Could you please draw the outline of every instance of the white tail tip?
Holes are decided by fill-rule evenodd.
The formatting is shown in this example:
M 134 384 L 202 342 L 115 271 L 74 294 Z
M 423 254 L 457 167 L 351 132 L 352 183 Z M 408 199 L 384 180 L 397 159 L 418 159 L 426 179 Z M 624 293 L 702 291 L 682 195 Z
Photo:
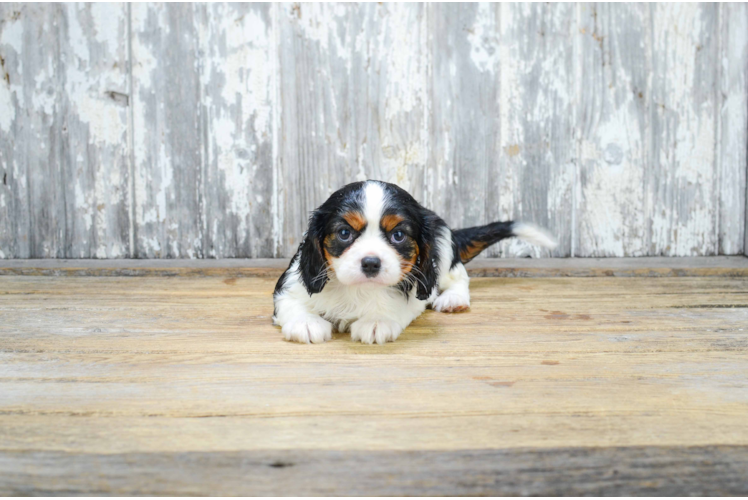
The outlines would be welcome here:
M 513 225 L 512 229 L 513 235 L 527 242 L 543 247 L 551 249 L 555 248 L 558 244 L 555 238 L 543 228 L 527 223 L 518 222 Z

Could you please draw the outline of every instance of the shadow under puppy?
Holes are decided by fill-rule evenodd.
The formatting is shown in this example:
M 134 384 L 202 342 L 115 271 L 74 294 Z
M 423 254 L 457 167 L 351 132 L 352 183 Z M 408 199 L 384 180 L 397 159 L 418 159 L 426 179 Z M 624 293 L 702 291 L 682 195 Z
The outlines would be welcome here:
M 465 310 L 470 306 L 469 278 L 464 265 L 490 245 L 513 236 L 550 249 L 556 246 L 554 239 L 541 229 L 529 224 L 516 222 L 496 222 L 483 226 L 452 231 L 439 216 L 422 206 L 407 192 L 395 185 L 379 181 L 350 183 L 337 191 L 311 215 L 308 230 L 288 268 L 279 279 L 274 292 L 274 324 L 281 326 L 285 338 L 290 341 L 319 343 L 331 339 L 333 327 L 342 332 L 350 331 L 352 340 L 368 344 L 395 341 L 403 330 L 430 305 L 438 312 L 456 312 Z

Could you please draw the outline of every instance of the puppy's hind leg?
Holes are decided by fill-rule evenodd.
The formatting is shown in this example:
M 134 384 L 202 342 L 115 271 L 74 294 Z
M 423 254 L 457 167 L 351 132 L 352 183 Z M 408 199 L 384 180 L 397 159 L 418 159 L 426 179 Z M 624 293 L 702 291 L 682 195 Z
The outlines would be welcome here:
M 469 277 L 463 263 L 458 263 L 446 273 L 440 276 L 439 283 L 439 288 L 440 294 L 434 301 L 432 305 L 433 309 L 439 312 L 443 312 L 450 313 L 466 311 L 470 306 L 469 281 Z

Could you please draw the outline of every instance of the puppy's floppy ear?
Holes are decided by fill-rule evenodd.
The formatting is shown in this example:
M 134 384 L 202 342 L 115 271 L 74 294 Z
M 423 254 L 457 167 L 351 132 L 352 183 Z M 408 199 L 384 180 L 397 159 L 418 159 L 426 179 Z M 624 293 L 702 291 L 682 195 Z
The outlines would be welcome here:
M 325 236 L 324 229 L 323 216 L 318 212 L 314 212 L 310 218 L 309 227 L 300 248 L 301 252 L 299 263 L 299 273 L 306 289 L 310 295 L 321 292 L 328 280 L 327 273 L 327 262 L 324 256 L 322 248 L 322 243 Z
M 417 281 L 417 298 L 420 300 L 425 300 L 429 298 L 438 281 L 438 272 L 437 268 L 438 258 L 437 236 L 438 232 L 440 219 L 434 213 L 429 212 L 422 214 L 420 232 L 417 241 L 419 249 L 419 255 L 416 266 L 420 272 Z

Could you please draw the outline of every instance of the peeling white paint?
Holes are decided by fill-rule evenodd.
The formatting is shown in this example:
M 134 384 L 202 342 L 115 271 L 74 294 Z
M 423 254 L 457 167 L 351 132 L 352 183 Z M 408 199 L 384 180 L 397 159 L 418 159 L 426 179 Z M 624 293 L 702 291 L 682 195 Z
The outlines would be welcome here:
M 747 151 L 745 146 L 748 142 L 748 131 L 744 124 L 748 123 L 748 93 L 740 90 L 748 88 L 748 71 L 745 66 L 748 59 L 748 5 L 744 3 L 720 5 L 720 20 L 719 31 L 721 35 L 720 46 L 720 95 L 723 99 L 719 112 L 718 122 L 719 130 L 717 143 L 719 154 L 717 161 L 719 166 L 719 238 L 720 252 L 727 255 L 748 253 L 748 212 L 746 208 L 746 189 L 748 170 L 734 167 L 748 164 Z
M 415 110 L 421 103 L 423 92 L 424 79 L 417 76 L 423 71 L 423 61 L 408 50 L 392 50 L 387 61 L 386 98 L 385 119 L 393 120 L 403 113 L 409 113 Z M 385 27 L 381 32 L 378 40 L 379 50 L 383 50 L 387 47 L 418 47 L 419 37 L 419 30 L 414 29 L 413 23 L 418 21 L 411 16 L 402 15 L 398 12 L 391 12 Z
M 210 214 L 220 206 L 221 222 L 207 226 L 210 255 L 233 255 L 237 248 L 249 248 L 250 255 L 259 244 L 254 235 L 256 220 L 264 216 L 260 208 L 265 199 L 255 190 L 271 188 L 264 185 L 265 172 L 274 166 L 262 165 L 276 153 L 265 155 L 265 148 L 273 149 L 274 102 L 272 44 L 270 27 L 263 17 L 263 8 L 234 5 L 207 6 L 209 22 L 200 24 L 198 32 L 201 51 L 204 55 L 201 78 L 207 114 L 207 127 L 209 135 L 205 158 L 208 196 L 206 213 Z
M 578 70 L 580 77 L 578 99 L 584 102 L 579 147 L 580 157 L 576 199 L 577 231 L 576 251 L 580 254 L 599 257 L 614 256 L 639 256 L 648 254 L 649 221 L 647 195 L 648 171 L 651 126 L 640 118 L 646 96 L 653 94 L 646 76 L 651 73 L 652 62 L 648 57 L 645 47 L 651 45 L 649 30 L 645 29 L 649 7 L 644 5 L 610 5 L 584 9 L 581 14 L 577 37 L 580 53 L 586 62 Z M 622 20 L 620 25 L 601 25 L 596 18 L 613 15 Z
M 254 12 L 248 12 L 240 22 L 229 22 L 224 25 L 223 34 L 226 40 L 227 54 L 216 53 L 207 64 L 209 71 L 220 71 L 226 78 L 222 93 L 223 99 L 228 103 L 234 103 L 240 96 L 244 102 L 242 120 L 246 123 L 254 117 L 254 129 L 261 132 L 269 130 L 271 107 L 270 108 L 269 83 L 270 79 L 269 70 L 271 66 L 269 59 L 268 47 L 269 43 L 267 27 L 262 19 Z
M 282 248 L 282 229 L 284 221 L 284 214 L 281 207 L 280 199 L 284 192 L 281 176 L 280 153 L 280 142 L 281 124 L 279 75 L 280 71 L 279 50 L 280 41 L 279 14 L 280 9 L 277 4 L 273 4 L 270 9 L 271 38 L 269 40 L 270 65 L 271 69 L 270 82 L 270 91 L 271 99 L 274 104 L 271 108 L 272 116 L 271 140 L 272 160 L 271 202 L 272 232 L 272 257 L 280 256 L 280 248 Z
M 4 19 L 2 32 L 0 32 L 0 45 L 4 45 L 14 49 L 17 53 L 21 53 L 23 34 L 23 25 L 20 18 L 13 19 L 12 17 Z
M 0 78 L 0 130 L 7 133 L 10 132 L 11 127 L 15 119 L 16 107 L 13 101 L 18 98 L 18 94 L 20 89 L 19 85 L 13 85 Z M 2 31 L 0 33 L 0 53 L 7 58 L 7 54 L 11 51 L 17 55 L 22 53 L 22 42 L 23 30 L 22 23 L 18 20 L 5 20 Z M 18 68 L 1 68 L 5 71 L 14 71 L 14 77 L 20 77 L 22 74 L 22 63 L 19 57 Z M 10 61 L 6 61 L 6 65 L 10 65 Z
M 467 39 L 471 46 L 470 57 L 477 68 L 481 71 L 493 73 L 498 66 L 500 49 L 499 51 L 498 29 L 495 16 L 491 4 L 485 3 L 479 3 L 475 21 L 469 32 Z
M 384 122 L 378 128 L 380 132 L 379 140 L 384 149 L 379 159 L 384 179 L 412 192 L 418 187 L 410 180 L 415 171 L 423 171 L 428 160 L 427 140 L 420 129 L 412 129 L 414 123 L 421 119 L 426 101 L 426 64 L 427 60 L 426 51 L 421 45 L 423 39 L 422 34 L 426 29 L 423 14 L 416 6 L 387 4 L 382 28 L 374 46 L 368 44 L 369 48 L 387 56 L 379 62 L 384 68 Z M 385 154 L 384 147 L 389 147 L 394 154 Z M 413 47 L 413 50 L 399 50 L 398 47 Z
M 93 3 L 89 5 L 93 23 L 93 34 L 97 42 L 105 46 L 110 52 L 115 53 L 121 46 L 122 36 L 127 34 L 122 31 L 122 18 L 117 11 L 123 12 L 122 8 L 116 7 L 116 11 L 110 6 L 105 3 Z
M 133 58 L 132 64 L 133 82 L 139 88 L 146 92 L 150 90 L 153 84 L 151 76 L 157 69 L 158 64 L 156 59 L 149 47 L 145 46 L 140 37 L 133 36 L 131 40 L 133 54 L 137 56 Z M 135 33 L 146 29 L 146 22 L 150 11 L 145 4 L 142 4 L 132 6 L 132 29 Z M 168 28 L 164 24 L 160 24 L 162 30 L 166 31 Z
M 85 5 L 81 4 L 66 4 L 64 7 L 66 11 L 67 24 L 69 35 L 66 41 L 68 48 L 71 49 L 76 59 L 73 63 L 77 70 L 85 71 L 89 69 L 88 65 L 91 58 L 89 50 L 89 38 L 80 23 L 79 16 L 84 14 L 87 10 Z
M 597 256 L 638 256 L 646 254 L 645 227 L 645 213 L 643 209 L 644 181 L 644 170 L 640 165 L 644 148 L 635 117 L 629 116 L 627 105 L 622 105 L 593 131 L 593 140 L 582 140 L 581 146 L 582 166 L 585 171 L 585 184 L 582 189 L 584 210 L 580 214 L 581 233 L 579 250 L 583 254 L 591 254 Z M 605 157 L 612 148 L 619 148 L 621 158 L 613 157 L 608 161 Z
M 101 102 L 104 100 L 94 98 L 87 96 L 82 96 L 77 103 L 76 110 L 79 118 L 90 125 L 90 130 L 97 142 L 108 144 L 119 144 L 125 141 L 126 129 L 122 126 L 126 119 L 120 109 L 110 102 Z
M 76 182 L 74 189 L 75 205 L 77 216 L 87 230 L 91 228 L 93 224 L 93 213 L 92 200 L 94 192 L 83 188 L 79 182 Z
M 65 20 L 51 27 L 48 15 L 26 23 L 43 33 L 60 29 L 60 55 L 23 47 L 23 22 L 5 18 L 0 37 L 0 55 L 5 56 L 11 84 L 0 78 L 0 156 L 12 169 L 16 193 L 63 189 L 39 185 L 47 179 L 29 178 L 7 135 L 20 131 L 18 151 L 34 146 L 33 164 L 47 162 L 60 129 L 53 120 L 65 113 L 69 156 L 54 166 L 72 180 L 66 198 L 75 219 L 71 256 L 106 258 L 127 254 L 127 236 L 118 225 L 122 204 L 134 198 L 134 227 L 141 256 L 264 256 L 293 253 L 310 207 L 343 182 L 374 177 L 400 184 L 457 226 L 477 218 L 523 218 L 550 226 L 570 251 L 570 233 L 576 234 L 578 255 L 686 255 L 745 252 L 746 57 L 748 53 L 748 8 L 744 5 L 634 5 L 596 6 L 489 4 L 473 5 L 442 47 L 455 52 L 443 65 L 435 19 L 452 7 L 435 4 L 318 4 L 177 6 L 132 4 L 132 37 L 127 36 L 126 8 L 113 4 L 68 4 L 58 9 Z M 163 96 L 165 71 L 182 72 L 191 83 L 199 73 L 199 86 L 184 105 L 196 111 L 195 131 L 170 121 L 175 104 Z M 200 138 L 199 161 L 177 164 L 175 131 L 184 129 Z M 177 15 L 185 51 L 195 50 L 189 62 L 170 57 L 169 30 Z M 41 235 L 34 252 L 56 256 L 63 231 Z M 544 255 L 521 242 L 506 242 L 492 255 Z M 128 95 L 126 41 L 132 41 L 132 95 Z M 472 189 L 476 178 L 487 179 L 486 191 L 458 197 L 460 190 Z M 0 245 L 17 238 L 4 223 L 0 220 Z M 495 94 L 496 117 L 477 105 Z M 131 153 L 134 161 L 133 185 L 121 165 Z M 466 73 L 478 79 L 481 85 L 460 87 Z M 3 215 L 16 206 L 0 196 Z M 491 149 L 476 155 L 481 165 L 468 164 L 477 148 Z M 483 160 L 496 150 L 495 164 Z M 126 136 L 131 109 L 133 130 Z M 30 224 L 29 213 L 16 215 Z
M 58 102 L 55 90 L 49 83 L 50 79 L 50 72 L 42 71 L 35 76 L 35 90 L 32 96 L 32 106 L 47 115 L 51 115 L 54 113 L 55 105 Z
M 655 21 L 673 28 L 654 33 L 654 56 L 668 77 L 656 79 L 654 93 L 659 128 L 655 131 L 658 149 L 655 154 L 666 178 L 665 189 L 655 194 L 652 213 L 652 240 L 656 253 L 667 255 L 712 255 L 718 251 L 717 232 L 713 229 L 717 221 L 717 211 L 713 201 L 715 192 L 715 110 L 714 91 L 707 83 L 709 78 L 715 78 L 715 73 L 704 73 L 698 64 L 707 63 L 712 70 L 715 58 L 706 53 L 713 41 L 702 22 L 704 8 L 711 15 L 716 11 L 697 4 L 655 5 L 654 14 Z M 710 15 L 710 21 L 716 21 L 714 16 Z
M 5 84 L 4 82 L 0 82 L 0 128 L 3 132 L 8 133 L 15 118 L 15 108 L 11 92 L 10 86 Z
M 341 3 L 305 3 L 283 4 L 284 14 L 297 23 L 302 32 L 305 39 L 318 43 L 323 52 L 331 51 L 343 58 L 348 51 L 345 47 L 344 41 L 337 36 L 337 19 L 345 20 L 350 11 L 349 7 Z M 332 49 L 330 45 L 331 41 L 334 45 Z

